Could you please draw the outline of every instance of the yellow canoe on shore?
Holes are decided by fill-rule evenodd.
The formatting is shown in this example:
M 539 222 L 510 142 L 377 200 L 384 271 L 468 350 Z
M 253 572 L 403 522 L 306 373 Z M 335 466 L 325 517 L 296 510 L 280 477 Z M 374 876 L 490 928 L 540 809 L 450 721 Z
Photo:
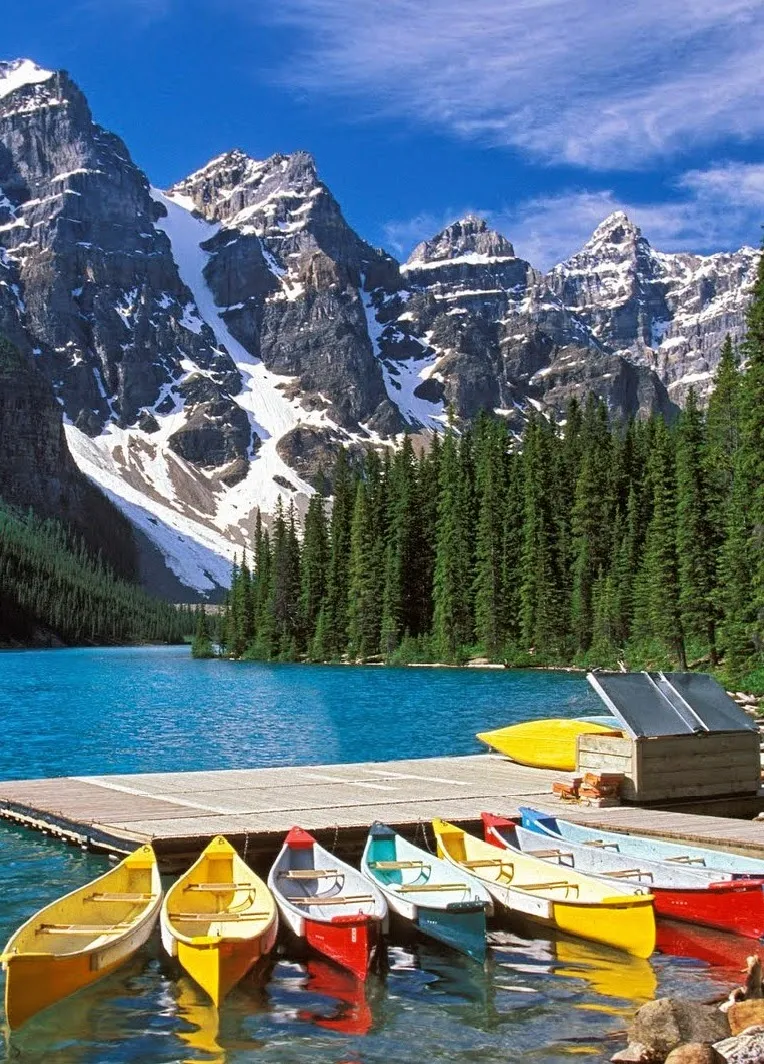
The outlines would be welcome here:
M 519 763 L 529 766 L 567 771 L 574 771 L 576 767 L 577 739 L 580 734 L 591 734 L 620 735 L 620 731 L 592 722 L 573 719 L 543 719 L 521 723 L 490 731 L 477 734 L 477 738 L 505 756 Z
M 6 972 L 5 1001 L 6 1017 L 11 1029 L 17 1028 L 33 1015 L 108 974 L 132 956 L 150 937 L 160 911 L 162 892 L 155 854 L 149 845 L 137 850 L 104 875 L 45 907 L 19 928 L 7 943 L 2 959 Z
M 482 881 L 496 901 L 519 916 L 546 927 L 552 927 L 571 935 L 620 949 L 637 957 L 648 958 L 655 948 L 656 929 L 652 895 L 638 892 L 640 888 L 624 886 L 620 889 L 612 884 L 580 873 L 565 865 L 562 853 L 556 865 L 516 850 L 500 849 L 443 820 L 432 820 L 438 855 Z M 540 850 L 546 841 L 540 836 Z
M 211 841 L 198 860 L 168 891 L 161 912 L 161 934 L 164 947 L 217 1005 L 257 962 L 271 951 L 276 941 L 278 922 L 275 900 L 267 886 L 244 862 L 225 838 L 219 835 Z

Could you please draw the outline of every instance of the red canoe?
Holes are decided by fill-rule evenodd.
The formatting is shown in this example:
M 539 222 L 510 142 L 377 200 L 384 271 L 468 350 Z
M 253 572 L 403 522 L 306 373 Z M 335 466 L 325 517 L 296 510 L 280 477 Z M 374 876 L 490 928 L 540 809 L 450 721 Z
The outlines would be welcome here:
M 383 894 L 358 871 L 321 847 L 309 833 L 296 827 L 291 829 L 269 875 L 268 884 L 273 893 L 285 924 L 311 947 L 364 980 L 379 952 L 387 920 L 387 905 Z
M 515 847 L 556 864 L 574 868 L 580 872 L 631 886 L 642 886 L 653 895 L 656 913 L 664 917 L 738 934 L 750 938 L 761 938 L 764 934 L 764 881 L 760 879 L 734 879 L 718 871 L 645 859 L 621 853 L 611 847 L 577 841 L 566 832 L 567 822 L 545 814 L 523 817 L 522 824 L 485 812 L 482 816 L 486 841 L 504 848 Z

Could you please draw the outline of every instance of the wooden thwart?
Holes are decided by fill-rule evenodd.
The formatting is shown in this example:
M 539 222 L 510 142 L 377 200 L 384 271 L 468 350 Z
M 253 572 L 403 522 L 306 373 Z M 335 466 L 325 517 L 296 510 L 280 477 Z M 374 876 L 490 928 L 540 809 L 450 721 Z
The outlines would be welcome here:
M 606 848 L 613 848 L 617 850 L 619 849 L 618 844 L 613 842 L 607 842 L 601 839 L 589 840 L 584 841 L 584 845 L 588 846 Z
M 271 915 L 269 911 L 238 913 L 222 912 L 218 913 L 201 913 L 195 912 L 183 913 L 168 913 L 169 918 L 174 921 L 178 921 L 187 922 L 191 921 L 211 923 L 228 922 L 228 921 L 261 920 Z
M 374 901 L 374 896 L 370 895 L 338 895 L 326 898 L 322 898 L 318 896 L 302 898 L 298 897 L 287 897 L 288 901 L 297 906 L 338 905 L 361 902 L 370 902 Z
M 528 883 L 518 884 L 516 889 L 526 891 L 533 891 L 549 889 L 560 889 L 562 888 L 573 889 L 577 894 L 579 889 L 577 884 L 572 883 L 568 881 L 550 881 L 544 882 L 526 884 Z
M 607 873 L 608 878 L 621 878 L 637 876 L 641 878 L 643 876 L 647 877 L 652 881 L 654 873 L 637 868 L 616 871 L 612 871 Z
M 388 861 L 369 861 L 369 867 L 378 869 L 383 871 L 409 869 L 430 867 L 430 865 L 418 860 Z
M 439 883 L 437 884 L 411 884 L 403 885 L 397 888 L 397 893 L 421 892 L 458 890 L 462 891 L 470 889 L 468 884 L 458 883 Z
M 559 857 L 560 858 L 573 858 L 573 854 L 569 852 L 564 852 L 559 849 L 544 849 L 540 850 L 531 850 L 525 851 L 530 855 L 541 858 Z
M 310 880 L 328 877 L 338 877 L 345 874 L 339 869 L 295 869 L 293 870 L 283 870 L 278 873 L 280 877 L 296 880 Z
M 92 894 L 87 900 L 97 902 L 145 902 L 151 900 L 156 896 L 150 893 L 106 892 Z
M 508 860 L 504 860 L 500 858 L 494 859 L 481 859 L 460 861 L 459 863 L 467 868 L 477 868 L 503 866 L 513 868 L 513 862 Z
M 41 924 L 37 930 L 37 934 L 84 935 L 92 937 L 102 935 L 123 934 L 131 925 L 127 924 L 103 925 L 91 925 Z
M 242 890 L 255 890 L 251 882 L 240 883 L 230 882 L 231 883 L 220 882 L 218 883 L 209 883 L 189 884 L 183 887 L 184 891 L 210 892 L 217 893 L 224 893 Z
M 705 865 L 705 858 L 701 857 L 692 857 L 688 855 L 678 855 L 678 856 L 663 858 L 667 863 L 672 862 L 684 864 L 696 864 Z

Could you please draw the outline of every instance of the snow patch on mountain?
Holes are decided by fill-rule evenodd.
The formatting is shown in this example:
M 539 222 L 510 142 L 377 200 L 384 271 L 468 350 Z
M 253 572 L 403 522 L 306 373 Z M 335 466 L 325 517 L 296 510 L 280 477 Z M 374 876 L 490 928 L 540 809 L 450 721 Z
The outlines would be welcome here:
M 160 550 L 169 568 L 183 584 L 203 594 L 212 593 L 229 584 L 232 560 L 237 548 L 225 535 L 189 518 L 140 489 L 131 486 L 125 479 L 124 468 L 114 460 L 114 451 L 119 444 L 113 440 L 112 447 L 104 446 L 103 437 L 91 439 L 71 424 L 65 424 L 68 446 L 80 469 L 99 486 L 124 515 Z M 174 492 L 172 484 L 165 478 L 166 468 L 157 462 L 155 486 L 166 491 L 169 504 Z M 107 436 L 125 439 L 125 434 L 111 425 L 107 431 Z
M 0 62 L 0 100 L 15 91 L 27 85 L 40 83 L 48 80 L 53 77 L 53 72 L 42 68 L 29 59 L 18 59 L 8 62 Z

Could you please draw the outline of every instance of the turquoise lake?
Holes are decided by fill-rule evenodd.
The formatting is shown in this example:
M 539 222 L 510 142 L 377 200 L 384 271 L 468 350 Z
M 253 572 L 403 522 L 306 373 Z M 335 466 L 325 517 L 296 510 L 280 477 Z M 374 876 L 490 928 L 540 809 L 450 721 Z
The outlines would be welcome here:
M 342 1064 L 385 1064 L 397 1061 L 557 1064 L 575 1059 L 603 1062 L 622 1044 L 612 1040 L 638 1004 L 663 993 L 678 993 L 702 999 L 716 996 L 736 982 L 750 943 L 720 935 L 667 928 L 661 952 L 647 963 L 573 940 L 519 937 L 508 924 L 494 928 L 486 968 L 433 945 L 390 943 L 388 972 L 363 987 L 319 959 L 305 961 L 279 951 L 271 970 L 251 976 L 228 997 L 218 1016 L 202 995 L 163 960 L 156 942 L 119 972 L 34 1019 L 0 1050 L 6 1060 L 146 1064 L 189 1061 Z M 581 675 L 530 671 L 321 667 L 192 661 L 187 648 L 144 648 L 0 652 L 0 779 L 104 773 L 254 767 L 474 753 L 481 749 L 474 732 L 522 719 L 597 713 L 600 705 Z M 0 821 L 0 942 L 42 905 L 107 870 L 108 860 Z

